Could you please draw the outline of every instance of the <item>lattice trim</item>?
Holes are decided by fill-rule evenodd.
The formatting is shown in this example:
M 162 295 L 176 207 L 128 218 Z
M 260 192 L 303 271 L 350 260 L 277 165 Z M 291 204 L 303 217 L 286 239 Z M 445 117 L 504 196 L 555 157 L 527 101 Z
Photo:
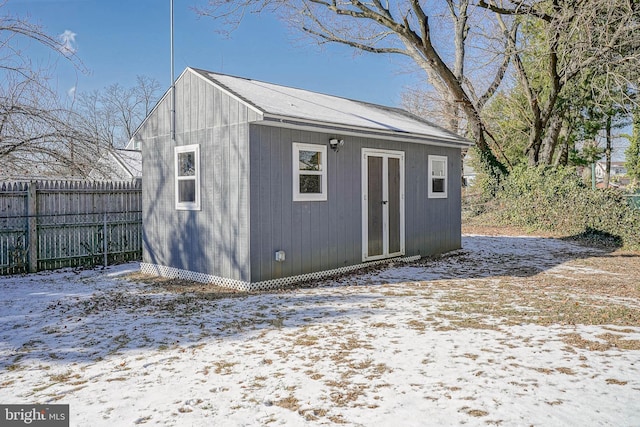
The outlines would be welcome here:
M 171 278 L 176 278 L 204 283 L 209 283 L 224 287 L 242 291 L 270 290 L 280 288 L 297 283 L 314 279 L 319 279 L 349 272 L 366 267 L 376 265 L 392 262 L 414 262 L 422 257 L 419 255 L 409 257 L 386 259 L 352 265 L 334 269 L 311 273 L 251 283 L 235 279 L 225 278 L 218 276 L 149 263 L 140 263 L 141 272 Z

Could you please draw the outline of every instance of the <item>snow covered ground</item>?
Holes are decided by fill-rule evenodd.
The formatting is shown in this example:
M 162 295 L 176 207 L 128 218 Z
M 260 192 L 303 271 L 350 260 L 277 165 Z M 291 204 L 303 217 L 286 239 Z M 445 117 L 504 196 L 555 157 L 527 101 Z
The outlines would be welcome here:
M 601 253 L 556 240 L 539 238 L 464 236 L 464 249 L 450 256 L 407 265 L 399 264 L 317 283 L 317 287 L 221 298 L 212 294 L 176 293 L 156 285 L 131 282 L 125 275 L 138 269 L 135 263 L 81 272 L 69 270 L 0 278 L 0 403 L 69 403 L 72 426 L 157 425 L 194 426 L 324 425 L 401 426 L 449 425 L 640 426 L 640 324 L 619 319 L 636 319 L 640 301 L 618 291 L 590 295 L 581 283 L 613 283 L 636 272 L 604 270 L 596 265 Z M 580 323 L 569 319 L 611 313 L 612 324 Z M 568 288 L 557 289 L 560 281 Z

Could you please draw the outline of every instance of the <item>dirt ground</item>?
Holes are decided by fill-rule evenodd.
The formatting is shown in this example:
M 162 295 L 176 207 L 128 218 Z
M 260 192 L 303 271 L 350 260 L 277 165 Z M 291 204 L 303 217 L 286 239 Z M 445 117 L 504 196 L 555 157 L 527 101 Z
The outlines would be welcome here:
M 447 291 L 452 304 L 450 316 L 464 316 L 468 327 L 482 327 L 482 321 L 478 320 L 474 326 L 467 316 L 497 316 L 503 318 L 504 324 L 533 323 L 542 325 L 561 324 L 640 326 L 640 253 L 610 248 L 587 248 L 585 242 L 575 241 L 558 233 L 547 233 L 543 238 L 566 240 L 585 247 L 585 252 L 580 257 L 572 253 L 553 255 L 561 266 L 549 269 L 533 260 L 529 263 L 523 263 L 521 257 L 505 255 L 489 259 L 475 269 L 478 260 L 468 256 L 464 249 L 444 256 L 424 258 L 414 264 L 421 266 L 438 265 L 439 274 L 444 274 L 445 279 L 432 282 L 430 286 Z M 383 264 L 319 281 L 305 282 L 279 290 L 260 292 L 242 292 L 221 287 L 178 279 L 161 278 L 138 273 L 127 276 L 129 280 L 150 285 L 151 292 L 161 291 L 187 295 L 194 298 L 212 300 L 267 293 L 289 293 L 301 289 L 328 285 L 336 282 L 347 284 L 360 285 L 363 274 L 374 274 L 390 267 Z M 517 228 L 480 226 L 475 225 L 462 228 L 465 235 L 523 237 L 527 232 Z M 459 284 L 457 279 L 472 280 L 472 287 L 466 286 L 455 291 Z M 627 347 L 640 349 L 640 342 L 627 343 Z M 525 311 L 513 307 L 529 307 Z

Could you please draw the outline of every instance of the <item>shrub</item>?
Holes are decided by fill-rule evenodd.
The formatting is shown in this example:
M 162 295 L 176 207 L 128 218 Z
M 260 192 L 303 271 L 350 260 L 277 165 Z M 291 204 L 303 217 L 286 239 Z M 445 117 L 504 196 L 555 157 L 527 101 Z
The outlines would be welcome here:
M 523 227 L 534 230 L 556 231 L 560 230 L 565 234 L 581 235 L 591 240 L 599 235 L 604 242 L 620 242 L 629 249 L 640 249 L 640 210 L 630 207 L 622 193 L 616 190 L 591 190 L 582 183 L 574 168 L 552 167 L 529 167 L 521 166 L 514 169 L 506 180 L 497 198 L 501 208 L 496 214 L 498 219 L 502 224 Z

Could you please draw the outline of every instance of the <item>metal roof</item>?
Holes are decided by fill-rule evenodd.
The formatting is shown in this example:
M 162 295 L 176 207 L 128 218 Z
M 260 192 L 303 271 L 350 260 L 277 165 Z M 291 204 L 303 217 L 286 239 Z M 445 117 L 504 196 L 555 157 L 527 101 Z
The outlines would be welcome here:
M 330 129 L 334 129 L 355 134 L 376 134 L 403 140 L 439 142 L 447 145 L 470 146 L 472 142 L 430 122 L 401 109 L 373 104 L 325 94 L 238 77 L 192 68 L 188 68 L 256 111 L 262 116 L 262 123 L 267 124 Z

